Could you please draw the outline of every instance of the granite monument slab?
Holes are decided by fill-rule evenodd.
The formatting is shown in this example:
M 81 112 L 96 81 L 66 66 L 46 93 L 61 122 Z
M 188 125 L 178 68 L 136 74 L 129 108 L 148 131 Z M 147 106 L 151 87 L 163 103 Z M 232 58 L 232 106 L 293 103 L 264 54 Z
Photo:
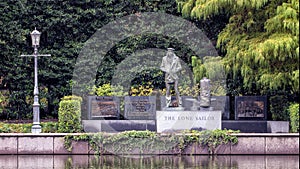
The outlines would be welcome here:
M 124 107 L 124 115 L 125 119 L 136 120 L 153 120 L 155 119 L 156 105 L 156 97 L 154 96 L 125 96 Z
M 116 97 L 108 96 L 89 96 L 88 99 L 88 119 L 91 120 L 101 119 L 108 118 L 118 119 L 120 115 L 120 98 Z
M 222 119 L 225 120 L 229 120 L 230 118 L 230 100 L 229 96 L 211 96 L 211 105 L 210 105 L 213 109 L 215 111 L 222 111 Z

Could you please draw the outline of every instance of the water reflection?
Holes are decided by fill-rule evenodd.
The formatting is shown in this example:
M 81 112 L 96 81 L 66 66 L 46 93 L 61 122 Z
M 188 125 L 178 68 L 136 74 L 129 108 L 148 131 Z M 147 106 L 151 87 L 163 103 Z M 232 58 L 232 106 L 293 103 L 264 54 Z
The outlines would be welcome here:
M 74 155 L 70 156 L 66 155 L 14 155 L 0 155 L 0 169 L 46 169 L 50 168 L 61 169 L 67 169 L 71 168 L 86 169 L 88 168 L 93 169 L 150 169 L 202 169 L 220 169 L 218 168 L 227 169 L 276 169 L 278 168 L 299 169 L 299 156 L 289 156 L 285 155 L 281 156 L 275 155 L 277 156 L 213 156 L 215 157 L 207 156 L 130 156 L 126 157 L 122 156 L 100 156 Z

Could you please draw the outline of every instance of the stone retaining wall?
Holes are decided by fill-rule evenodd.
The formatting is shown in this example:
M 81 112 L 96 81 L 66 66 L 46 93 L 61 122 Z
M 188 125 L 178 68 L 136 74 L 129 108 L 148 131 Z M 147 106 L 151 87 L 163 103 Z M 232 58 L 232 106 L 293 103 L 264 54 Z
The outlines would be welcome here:
M 73 148 L 71 152 L 67 151 L 64 147 L 64 136 L 67 134 L 61 133 L 43 133 L 39 134 L 23 133 L 0 133 L 0 154 L 8 154 L 21 155 L 28 154 L 51 155 L 61 155 L 65 154 L 80 155 L 94 154 L 88 142 L 81 141 L 77 142 L 72 142 L 72 146 Z M 264 134 L 256 133 L 251 134 L 247 133 L 238 133 L 237 136 L 239 141 L 237 145 L 223 145 L 219 146 L 216 150 L 216 154 L 229 155 L 275 155 L 284 154 L 295 155 L 299 154 L 299 133 L 291 134 L 274 134 L 262 133 Z M 183 154 L 196 155 L 204 155 L 208 154 L 208 149 L 202 147 L 195 143 L 190 145 L 184 150 Z M 162 152 L 152 152 L 152 154 L 176 154 L 175 149 L 174 151 Z M 76 135 L 81 135 L 79 134 L 73 134 Z

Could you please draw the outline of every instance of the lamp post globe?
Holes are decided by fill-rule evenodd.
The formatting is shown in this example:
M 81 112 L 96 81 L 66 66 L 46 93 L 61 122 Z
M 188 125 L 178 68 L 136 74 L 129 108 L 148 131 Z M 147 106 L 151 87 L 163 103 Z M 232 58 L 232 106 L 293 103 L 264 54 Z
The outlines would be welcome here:
M 38 47 L 39 46 L 41 33 L 37 30 L 36 31 L 36 27 L 35 30 L 31 32 L 32 46 L 34 47 Z

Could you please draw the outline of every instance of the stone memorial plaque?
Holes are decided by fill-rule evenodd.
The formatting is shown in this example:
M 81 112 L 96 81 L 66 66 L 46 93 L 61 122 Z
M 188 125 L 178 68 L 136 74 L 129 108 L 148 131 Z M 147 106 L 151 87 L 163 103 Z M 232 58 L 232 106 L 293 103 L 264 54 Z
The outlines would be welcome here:
M 119 118 L 120 110 L 120 100 L 118 97 L 102 96 L 89 96 L 88 109 L 88 113 L 90 121 L 91 120 L 95 119 L 110 118 Z
M 221 129 L 221 118 L 222 112 L 220 111 L 158 111 L 157 110 L 156 115 L 157 133 L 168 132 L 176 132 L 184 130 L 208 130 Z
M 266 120 L 267 118 L 267 97 L 265 96 L 238 96 L 236 97 L 235 98 L 235 120 Z
M 124 108 L 125 106 L 125 111 L 124 113 L 125 119 L 138 120 L 153 120 L 155 119 L 156 105 L 156 97 L 154 96 L 126 96 L 125 99 L 124 104 L 125 102 Z
M 230 105 L 229 105 L 230 103 L 229 96 L 212 96 L 211 99 L 211 106 L 213 110 L 218 111 L 222 111 L 222 119 L 225 120 L 229 120 L 230 118 Z

